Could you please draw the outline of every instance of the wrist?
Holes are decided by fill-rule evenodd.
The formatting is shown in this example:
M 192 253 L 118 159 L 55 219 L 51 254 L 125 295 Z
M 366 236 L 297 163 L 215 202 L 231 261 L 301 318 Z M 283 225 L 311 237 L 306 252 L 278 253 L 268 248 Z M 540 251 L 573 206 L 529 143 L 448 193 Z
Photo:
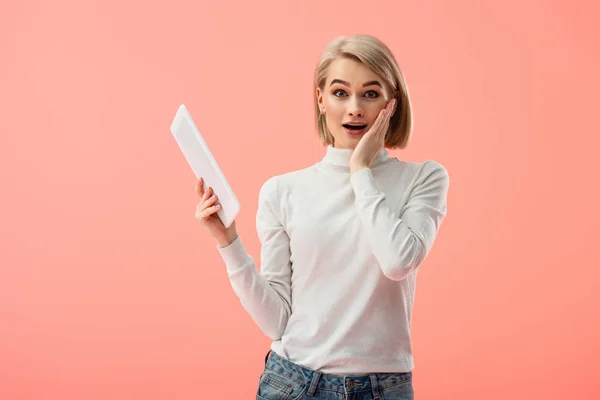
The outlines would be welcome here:
M 217 238 L 217 243 L 220 248 L 228 247 L 230 245 L 236 240 L 238 236 L 237 233 L 233 233 L 235 234 L 228 234 Z
M 351 173 L 357 172 L 358 171 L 362 169 L 368 168 L 368 166 L 364 164 L 351 164 L 350 167 Z

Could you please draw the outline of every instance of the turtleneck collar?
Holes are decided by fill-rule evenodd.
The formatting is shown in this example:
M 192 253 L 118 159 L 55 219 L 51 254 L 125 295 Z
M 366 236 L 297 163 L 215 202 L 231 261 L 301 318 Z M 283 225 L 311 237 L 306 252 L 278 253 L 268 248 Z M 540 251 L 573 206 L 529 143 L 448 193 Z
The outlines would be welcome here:
M 351 157 L 354 150 L 350 149 L 336 148 L 328 144 L 325 156 L 323 158 L 324 163 L 338 166 L 349 167 Z M 387 160 L 389 154 L 383 147 L 377 154 L 371 166 L 378 164 Z

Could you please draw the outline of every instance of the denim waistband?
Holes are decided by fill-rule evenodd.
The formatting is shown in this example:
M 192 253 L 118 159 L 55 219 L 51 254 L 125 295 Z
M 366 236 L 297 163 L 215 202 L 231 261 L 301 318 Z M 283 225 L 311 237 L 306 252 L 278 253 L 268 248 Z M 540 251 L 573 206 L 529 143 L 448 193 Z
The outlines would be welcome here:
M 270 351 L 266 358 L 266 368 L 279 375 L 305 385 L 309 386 L 309 395 L 313 395 L 316 390 L 328 390 L 344 393 L 368 391 L 373 391 L 375 398 L 379 398 L 379 390 L 389 387 L 401 384 L 412 379 L 412 372 L 390 373 L 375 373 L 360 375 L 341 375 L 329 374 L 307 368 L 296 364 L 278 355 L 277 353 Z

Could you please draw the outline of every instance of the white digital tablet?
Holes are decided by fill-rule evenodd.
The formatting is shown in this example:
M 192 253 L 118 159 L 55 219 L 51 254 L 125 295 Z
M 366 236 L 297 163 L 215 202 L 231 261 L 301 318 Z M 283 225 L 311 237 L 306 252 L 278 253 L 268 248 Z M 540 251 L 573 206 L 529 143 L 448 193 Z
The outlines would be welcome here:
M 238 200 L 193 120 L 185 105 L 182 104 L 178 109 L 170 128 L 173 135 L 193 172 L 198 180 L 202 177 L 204 181 L 204 191 L 210 186 L 218 197 L 217 204 L 221 204 L 221 209 L 216 213 L 226 228 L 232 224 L 240 210 L 241 206 Z

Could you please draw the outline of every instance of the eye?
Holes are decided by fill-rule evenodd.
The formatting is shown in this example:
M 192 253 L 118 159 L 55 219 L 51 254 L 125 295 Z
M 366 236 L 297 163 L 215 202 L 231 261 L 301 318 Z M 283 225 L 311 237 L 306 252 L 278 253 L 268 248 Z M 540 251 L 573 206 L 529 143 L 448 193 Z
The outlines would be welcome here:
M 374 99 L 379 97 L 379 93 L 377 91 L 371 90 L 365 93 L 365 97 Z M 347 93 L 343 90 L 339 89 L 333 92 L 334 96 L 339 97 L 338 93 L 342 93 L 345 94 Z

